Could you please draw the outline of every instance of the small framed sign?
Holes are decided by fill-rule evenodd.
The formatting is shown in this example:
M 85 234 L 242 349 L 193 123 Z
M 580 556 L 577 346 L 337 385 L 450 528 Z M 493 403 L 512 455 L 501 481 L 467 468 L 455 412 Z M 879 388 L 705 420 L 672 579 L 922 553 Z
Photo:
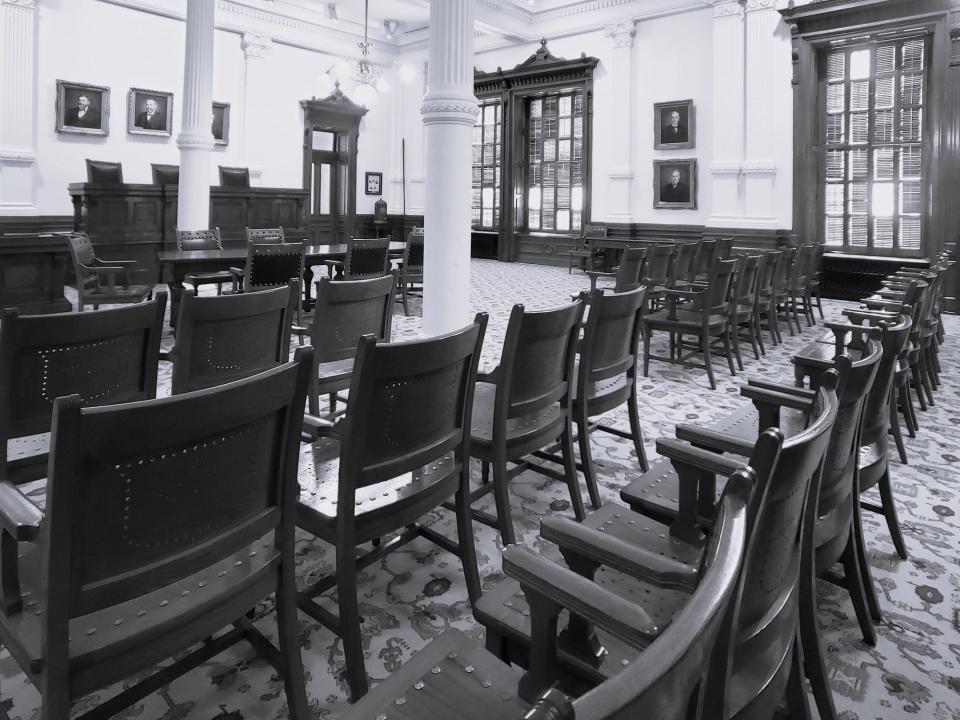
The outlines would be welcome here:
M 370 195 L 382 195 L 382 172 L 365 172 L 365 194 Z

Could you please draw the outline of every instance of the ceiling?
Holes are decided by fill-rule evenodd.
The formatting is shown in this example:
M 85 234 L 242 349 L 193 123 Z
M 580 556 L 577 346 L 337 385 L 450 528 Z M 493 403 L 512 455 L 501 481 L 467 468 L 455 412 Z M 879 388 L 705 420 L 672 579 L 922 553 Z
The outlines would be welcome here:
M 615 23 L 699 9 L 713 5 L 716 0 L 474 0 L 476 49 L 480 51 L 522 42 L 536 42 L 542 37 L 551 38 L 601 29 Z M 426 49 L 429 36 L 429 0 L 369 0 L 369 36 L 376 54 L 389 55 Z M 343 40 L 362 39 L 364 28 L 364 0 L 233 0 L 234 4 L 251 7 L 330 31 Z M 385 21 L 390 21 L 393 32 L 385 31 Z

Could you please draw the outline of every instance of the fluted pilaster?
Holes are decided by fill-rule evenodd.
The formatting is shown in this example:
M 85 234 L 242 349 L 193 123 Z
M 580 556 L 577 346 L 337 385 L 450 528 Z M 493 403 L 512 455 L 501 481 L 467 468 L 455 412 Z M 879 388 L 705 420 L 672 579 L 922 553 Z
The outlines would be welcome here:
M 632 204 L 634 172 L 633 165 L 633 111 L 634 107 L 633 50 L 636 27 L 635 21 L 630 20 L 605 27 L 605 34 L 612 42 L 613 48 L 609 65 L 612 86 L 617 89 L 617 111 L 611 115 L 611 122 L 608 126 L 612 136 L 611 146 L 617 149 L 617 157 L 622 161 L 609 166 L 608 174 L 607 219 L 622 222 L 633 222 Z
M 470 319 L 470 233 L 472 132 L 478 106 L 473 93 L 473 0 L 445 0 L 430 3 L 430 45 L 426 92 L 420 107 L 426 134 L 426 169 L 424 300 L 424 332 L 428 335 L 441 334 L 466 325 Z
M 29 214 L 35 212 L 33 174 L 36 157 L 35 129 L 36 125 L 36 86 L 35 79 L 37 58 L 35 37 L 36 5 L 34 0 L 0 0 L 0 214 Z
M 243 164 L 249 169 L 252 184 L 258 185 L 262 169 L 250 154 L 250 138 L 259 132 L 268 132 L 269 128 L 256 127 L 257 114 L 254 109 L 259 106 L 254 100 L 270 81 L 268 65 L 264 60 L 272 52 L 273 42 L 271 38 L 250 33 L 242 33 L 240 47 L 244 57 L 243 66 L 243 80 L 241 88 L 239 126 L 235 136 L 238 143 Z
M 210 153 L 214 144 L 211 129 L 214 28 L 215 0 L 188 0 L 187 9 L 183 104 L 181 128 L 177 141 L 180 152 L 180 169 L 177 228 L 183 230 L 205 229 L 209 227 Z

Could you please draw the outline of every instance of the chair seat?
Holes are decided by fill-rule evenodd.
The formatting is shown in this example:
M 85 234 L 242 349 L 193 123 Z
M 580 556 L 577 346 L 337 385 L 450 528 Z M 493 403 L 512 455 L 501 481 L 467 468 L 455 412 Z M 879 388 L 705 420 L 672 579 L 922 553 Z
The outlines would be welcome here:
M 109 304 L 112 302 L 121 302 L 134 300 L 139 301 L 143 299 L 152 292 L 153 287 L 145 285 L 132 285 L 128 286 L 115 286 L 111 293 L 105 288 L 100 287 L 84 290 L 85 301 L 91 304 Z
M 231 282 L 235 276 L 228 270 L 225 271 L 193 272 L 185 274 L 184 278 L 184 282 L 192 284 L 206 284 Z
M 155 639 L 160 646 L 166 636 L 177 632 L 194 620 L 202 618 L 219 605 L 227 605 L 239 589 L 259 580 L 263 573 L 280 562 L 271 533 L 257 540 L 218 564 L 133 600 L 70 620 L 70 653 L 71 673 L 79 672 L 86 664 L 101 663 L 112 656 L 122 656 L 127 649 Z M 40 586 L 41 560 L 35 546 L 26 544 L 19 560 L 24 601 L 23 611 L 6 618 L 11 635 L 2 639 L 13 655 L 34 674 L 42 672 L 41 631 L 43 608 L 32 598 L 41 596 Z M 158 659 L 168 656 L 160 652 Z M 210 628 L 211 633 L 220 628 Z
M 432 486 L 438 486 L 446 480 L 460 474 L 460 463 L 456 462 L 453 453 L 449 453 L 439 460 L 387 481 L 365 488 L 357 488 L 355 512 L 358 544 L 370 538 L 364 537 L 364 528 L 371 525 L 379 525 L 381 520 L 413 513 L 413 520 L 421 514 L 404 504 L 407 499 L 419 506 L 423 501 L 424 491 Z M 335 534 L 338 510 L 340 442 L 332 438 L 323 438 L 309 446 L 305 446 L 302 451 L 311 453 L 311 472 L 299 474 L 300 492 L 296 524 L 324 539 L 332 539 Z M 429 504 L 422 512 L 427 512 L 438 503 Z M 395 527 L 403 526 L 403 521 L 397 521 Z
M 460 720 L 487 720 L 491 718 L 521 718 L 529 707 L 517 694 L 520 673 L 491 654 L 472 639 L 456 629 L 448 629 L 415 654 L 385 680 L 359 700 L 342 716 L 343 720 L 369 720 L 375 718 L 456 718 Z
M 558 402 L 546 408 L 530 414 L 508 419 L 506 423 L 506 446 L 520 445 L 541 435 L 544 431 L 557 427 L 558 431 L 563 419 L 563 413 Z M 489 383 L 478 382 L 475 389 L 472 419 L 472 444 L 491 447 L 493 440 L 493 414 L 496 386 Z
M 38 434 L 14 438 L 7 441 L 7 477 L 15 483 L 19 483 L 22 476 L 36 468 L 43 474 L 46 474 L 47 459 L 49 447 L 50 433 L 46 432 Z
M 675 313 L 675 318 L 670 318 L 668 310 L 662 310 L 646 315 L 643 320 L 649 325 L 653 325 L 676 328 L 680 326 L 700 328 L 703 322 L 703 313 L 678 309 Z M 709 315 L 707 319 L 707 326 L 712 329 L 724 327 L 729 319 L 722 315 Z
M 337 381 L 343 379 L 349 380 L 353 372 L 354 358 L 345 359 L 318 363 L 318 378 L 321 383 L 328 383 Z

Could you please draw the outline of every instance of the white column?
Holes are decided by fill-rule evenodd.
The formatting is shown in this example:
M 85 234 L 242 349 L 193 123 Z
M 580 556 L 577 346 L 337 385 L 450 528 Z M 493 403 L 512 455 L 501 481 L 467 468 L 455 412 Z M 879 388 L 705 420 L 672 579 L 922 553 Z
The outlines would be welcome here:
M 36 0 L 0 0 L 0 214 L 24 215 L 37 213 L 34 201 L 34 175 L 36 156 L 35 130 L 36 126 Z
M 611 86 L 619 89 L 616 111 L 612 114 L 609 126 L 611 134 L 609 146 L 615 149 L 616 158 L 608 171 L 607 219 L 619 222 L 633 222 L 632 208 L 634 171 L 632 165 L 634 144 L 632 140 L 635 131 L 632 120 L 634 104 L 634 83 L 632 75 L 633 57 L 632 48 L 636 32 L 635 21 L 631 20 L 608 26 L 604 34 L 612 40 L 613 49 L 609 65 Z
M 470 244 L 472 137 L 478 104 L 473 93 L 473 0 L 444 0 L 430 3 L 430 43 L 427 88 L 421 107 L 426 134 L 426 200 L 425 204 L 424 333 L 428 335 L 442 334 L 463 326 L 470 321 Z
M 738 0 L 717 0 L 714 5 L 713 38 L 713 94 L 714 100 L 713 137 L 714 159 L 709 168 L 712 178 L 711 213 L 707 223 L 709 227 L 735 227 L 740 225 L 743 211 L 742 175 L 745 143 L 744 116 L 745 89 L 744 16 L 742 6 Z
M 249 139 L 265 129 L 256 127 L 254 123 L 257 89 L 269 81 L 267 67 L 263 60 L 269 53 L 273 46 L 271 38 L 244 32 L 241 37 L 241 49 L 244 55 L 243 74 L 240 102 L 240 124 L 238 138 L 240 155 L 243 165 L 249 169 L 251 185 L 259 185 L 263 167 L 253 161 Z
M 780 16 L 776 9 L 776 0 L 747 0 L 745 8 L 746 14 L 746 92 L 745 115 L 746 143 L 743 171 L 744 179 L 745 216 L 750 227 L 775 228 L 777 224 L 774 190 L 777 172 L 776 155 L 777 134 L 779 129 L 792 122 L 792 113 L 790 108 L 773 101 L 775 87 L 781 78 L 777 71 L 778 59 L 788 45 L 776 36 Z M 783 58 L 785 64 L 789 58 Z
M 183 105 L 181 131 L 177 139 L 180 155 L 177 228 L 181 230 L 196 230 L 209 228 L 210 156 L 214 144 L 211 129 L 214 27 L 215 0 L 188 0 L 187 10 Z

